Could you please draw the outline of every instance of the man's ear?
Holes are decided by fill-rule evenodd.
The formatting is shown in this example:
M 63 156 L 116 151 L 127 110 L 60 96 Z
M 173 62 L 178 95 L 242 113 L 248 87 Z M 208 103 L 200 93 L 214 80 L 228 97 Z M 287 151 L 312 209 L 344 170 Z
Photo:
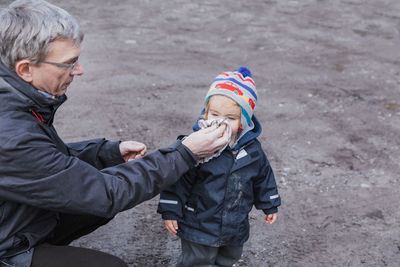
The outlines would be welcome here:
M 15 71 L 17 75 L 25 81 L 29 83 L 33 81 L 32 74 L 31 61 L 30 61 L 26 59 L 21 59 L 23 60 L 18 60 L 15 64 Z

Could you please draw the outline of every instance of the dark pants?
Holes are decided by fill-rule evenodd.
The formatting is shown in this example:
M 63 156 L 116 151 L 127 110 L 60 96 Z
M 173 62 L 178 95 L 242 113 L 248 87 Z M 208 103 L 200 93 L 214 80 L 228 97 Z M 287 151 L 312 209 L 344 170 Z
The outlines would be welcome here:
M 231 246 L 213 247 L 199 244 L 184 240 L 181 240 L 182 252 L 178 260 L 177 267 L 202 267 L 211 266 L 226 267 L 231 266 L 240 259 L 243 251 L 243 246 Z
M 99 217 L 87 215 L 79 215 L 61 214 L 60 220 L 59 224 L 55 228 L 53 236 L 48 239 L 45 243 L 35 247 L 31 267 L 51 267 L 55 266 L 60 267 L 127 267 L 126 263 L 117 257 L 98 251 L 92 249 L 68 246 L 72 241 L 90 233 L 111 220 Z

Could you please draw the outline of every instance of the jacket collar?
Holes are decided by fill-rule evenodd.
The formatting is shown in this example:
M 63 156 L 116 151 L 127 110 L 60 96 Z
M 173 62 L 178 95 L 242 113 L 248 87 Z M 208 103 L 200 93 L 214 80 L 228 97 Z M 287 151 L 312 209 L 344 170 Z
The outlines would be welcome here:
M 233 148 L 233 150 L 237 150 L 247 143 L 255 139 L 260 135 L 262 131 L 262 126 L 254 114 L 252 117 L 252 121 L 254 125 L 254 128 L 246 133 L 242 136 L 240 138 L 236 143 L 236 144 Z
M 9 86 L 1 88 L 7 90 L 15 95 L 18 95 L 16 103 L 15 103 L 19 108 L 29 110 L 34 110 L 35 112 L 39 112 L 44 119 L 45 122 L 51 123 L 56 109 L 63 103 L 67 100 L 66 94 L 61 96 L 53 99 L 40 92 L 36 89 L 30 84 L 21 79 L 15 72 L 7 68 L 4 64 L 0 62 L 0 76 Z

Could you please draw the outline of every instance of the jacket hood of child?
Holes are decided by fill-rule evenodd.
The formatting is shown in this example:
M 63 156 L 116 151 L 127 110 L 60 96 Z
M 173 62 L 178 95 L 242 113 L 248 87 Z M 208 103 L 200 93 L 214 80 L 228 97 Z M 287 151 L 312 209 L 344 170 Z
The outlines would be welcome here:
M 254 127 L 246 132 L 243 132 L 243 131 L 239 133 L 239 137 L 236 141 L 231 149 L 235 151 L 240 149 L 242 146 L 250 141 L 255 139 L 260 135 L 262 131 L 262 126 L 254 114 L 252 117 L 252 121 L 254 125 Z M 203 115 L 205 110 L 203 109 L 200 116 L 199 117 L 196 121 L 193 126 L 193 130 L 196 131 L 200 130 L 200 126 L 198 124 L 199 120 L 202 119 L 202 115 Z

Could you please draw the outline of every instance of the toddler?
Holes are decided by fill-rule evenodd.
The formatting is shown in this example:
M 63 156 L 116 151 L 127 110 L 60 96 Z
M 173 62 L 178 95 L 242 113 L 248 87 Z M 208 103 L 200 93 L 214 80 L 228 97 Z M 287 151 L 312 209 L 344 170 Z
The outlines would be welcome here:
M 278 207 L 281 203 L 272 169 L 260 143 L 257 139 L 261 132 L 261 125 L 253 114 L 257 99 L 257 92 L 250 70 L 245 67 L 240 67 L 237 71 L 222 73 L 215 78 L 205 98 L 205 107 L 200 118 L 193 127 L 195 131 L 200 129 L 199 122 L 203 126 L 214 122 L 221 123 L 226 123 L 231 137 L 228 146 L 215 157 L 209 160 L 203 160 L 199 165 L 188 172 L 177 182 L 161 193 L 157 212 L 161 214 L 168 231 L 181 237 L 182 250 L 177 266 L 231 266 L 240 259 L 244 243 L 249 239 L 249 226 L 248 215 L 254 205 L 266 214 L 264 221 L 268 224 L 274 223 L 277 217 Z

